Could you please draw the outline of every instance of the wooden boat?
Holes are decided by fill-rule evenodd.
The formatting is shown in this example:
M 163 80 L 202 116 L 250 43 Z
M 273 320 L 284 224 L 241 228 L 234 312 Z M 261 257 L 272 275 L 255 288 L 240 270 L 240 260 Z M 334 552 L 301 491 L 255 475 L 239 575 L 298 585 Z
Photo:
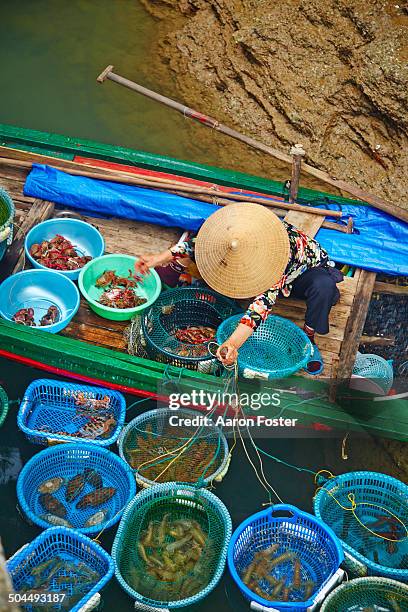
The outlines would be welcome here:
M 24 236 L 33 225 L 54 215 L 54 203 L 24 196 L 23 187 L 28 171 L 25 162 L 39 162 L 60 167 L 69 171 L 81 169 L 91 173 L 106 173 L 117 165 L 130 174 L 135 171 L 148 177 L 174 178 L 193 184 L 216 184 L 220 190 L 238 190 L 273 195 L 285 201 L 285 187 L 281 183 L 257 177 L 109 145 L 8 126 L 0 125 L 1 142 L 0 157 L 15 161 L 0 166 L 0 183 L 12 196 L 17 212 L 14 242 L 0 265 L 0 278 L 22 269 L 24 265 Z M 319 422 L 326 426 L 358 430 L 399 439 L 407 439 L 408 419 L 405 400 L 387 400 L 340 390 L 340 383 L 349 379 L 359 344 L 372 292 L 401 292 L 405 289 L 383 282 L 376 282 L 375 273 L 357 269 L 352 277 L 347 277 L 340 286 L 341 300 L 332 310 L 330 333 L 319 341 L 325 362 L 324 376 L 311 379 L 306 374 L 286 380 L 282 403 L 286 416 L 301 419 L 303 426 Z M 155 398 L 165 394 L 163 384 L 182 381 L 184 389 L 220 390 L 222 382 L 214 376 L 178 368 L 127 354 L 123 332 L 127 324 L 103 319 L 94 314 L 83 300 L 78 313 L 70 325 L 57 337 L 0 320 L 0 355 L 51 372 L 116 388 L 141 396 Z M 137 255 L 143 252 L 161 250 L 176 242 L 183 230 L 114 218 L 108 219 L 88 216 L 84 219 L 98 226 L 105 238 L 107 252 L 119 252 Z M 286 299 L 277 303 L 275 312 L 302 325 L 305 306 L 301 301 Z M 299 196 L 312 199 L 329 195 L 300 188 Z M 241 389 L 256 391 L 261 383 L 243 381 Z M 272 383 L 262 382 L 262 390 L 273 387 Z M 338 202 L 351 203 L 355 201 L 338 197 Z

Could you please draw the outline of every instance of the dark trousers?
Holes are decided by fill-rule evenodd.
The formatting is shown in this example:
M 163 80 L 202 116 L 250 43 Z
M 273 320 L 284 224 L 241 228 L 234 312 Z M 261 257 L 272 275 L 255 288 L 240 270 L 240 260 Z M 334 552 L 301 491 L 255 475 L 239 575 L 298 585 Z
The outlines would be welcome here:
M 305 322 L 307 326 L 313 329 L 319 334 L 327 334 L 329 330 L 329 316 L 332 306 L 336 304 L 340 296 L 335 280 L 327 268 L 321 267 L 316 267 L 308 270 L 299 276 L 292 284 L 292 288 L 291 297 L 306 300 L 306 309 Z

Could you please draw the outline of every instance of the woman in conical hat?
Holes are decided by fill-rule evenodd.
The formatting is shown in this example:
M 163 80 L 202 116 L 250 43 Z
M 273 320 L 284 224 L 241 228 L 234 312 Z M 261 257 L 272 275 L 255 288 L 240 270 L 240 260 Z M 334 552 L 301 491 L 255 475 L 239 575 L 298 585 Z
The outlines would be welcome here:
M 204 222 L 196 236 L 181 242 L 162 253 L 151 255 L 142 255 L 137 264 L 137 270 L 144 274 L 152 267 L 156 268 L 165 283 L 171 286 L 203 283 L 219 293 L 235 299 L 251 298 L 251 302 L 236 329 L 218 350 L 217 356 L 226 366 L 236 361 L 239 349 L 271 312 L 279 295 L 305 299 L 307 305 L 304 329 L 313 345 L 311 360 L 307 365 L 307 371 L 314 376 L 323 371 L 323 361 L 315 341 L 315 332 L 326 335 L 329 330 L 329 315 L 331 308 L 340 297 L 336 283 L 342 279 L 341 274 L 330 266 L 327 252 L 312 238 L 279 218 L 267 208 L 257 204 L 234 203 L 219 209 Z

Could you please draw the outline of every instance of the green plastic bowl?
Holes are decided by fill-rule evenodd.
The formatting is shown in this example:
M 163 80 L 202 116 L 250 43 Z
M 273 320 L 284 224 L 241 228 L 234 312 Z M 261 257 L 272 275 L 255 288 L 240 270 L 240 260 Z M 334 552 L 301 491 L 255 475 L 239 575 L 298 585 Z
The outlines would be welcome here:
M 119 321 L 129 320 L 136 314 L 153 304 L 158 297 L 161 291 L 161 281 L 156 271 L 152 270 L 137 287 L 136 291 L 138 296 L 146 298 L 147 301 L 143 304 L 134 308 L 120 309 L 111 308 L 101 304 L 98 300 L 104 290 L 103 288 L 96 288 L 95 283 L 99 276 L 108 270 L 114 270 L 118 276 L 128 276 L 131 269 L 133 273 L 135 263 L 138 258 L 123 254 L 113 254 L 101 256 L 92 260 L 81 270 L 78 280 L 79 289 L 93 311 L 99 315 L 107 319 Z

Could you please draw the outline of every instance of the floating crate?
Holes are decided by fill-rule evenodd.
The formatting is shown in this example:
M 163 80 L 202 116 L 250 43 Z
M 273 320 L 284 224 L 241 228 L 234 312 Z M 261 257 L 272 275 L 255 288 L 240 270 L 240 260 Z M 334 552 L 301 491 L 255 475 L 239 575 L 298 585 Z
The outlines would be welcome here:
M 77 442 L 86 440 L 90 444 L 106 447 L 112 444 L 116 441 L 125 422 L 126 408 L 126 401 L 121 393 L 108 389 L 48 379 L 37 379 L 30 384 L 26 390 L 18 413 L 17 422 L 18 426 L 24 433 L 29 441 L 36 444 L 46 445 L 58 442 Z M 85 399 L 94 400 L 101 400 L 105 397 L 109 398 L 109 407 L 105 414 L 112 413 L 116 423 L 107 436 L 94 439 L 81 437 L 78 432 L 90 421 L 89 414 L 91 418 L 105 413 L 101 411 L 89 409 L 85 415 L 81 416 L 77 400 L 81 393 Z M 64 435 L 64 431 L 70 435 Z

